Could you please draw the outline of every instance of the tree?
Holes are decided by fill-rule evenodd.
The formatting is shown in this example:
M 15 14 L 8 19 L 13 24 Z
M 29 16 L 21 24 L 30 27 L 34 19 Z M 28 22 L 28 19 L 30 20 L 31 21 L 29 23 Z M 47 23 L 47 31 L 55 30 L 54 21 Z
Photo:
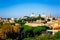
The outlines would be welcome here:
M 37 20 L 37 18 L 35 18 L 31 17 L 31 20 L 32 22 Z
M 54 34 L 53 39 L 56 40 L 60 40 L 60 31 L 58 31 L 58 32 Z
M 32 32 L 32 27 L 27 25 L 24 25 L 23 27 L 22 34 L 23 32 L 26 38 L 26 36 L 29 37 L 31 30 Z
M 25 21 L 20 19 L 20 20 L 17 21 L 17 24 L 18 22 L 21 26 L 25 24 Z
M 24 33 L 29 31 L 32 30 L 32 27 L 27 25 L 23 25 L 23 29 L 24 28 L 22 32 Z
M 2 35 L 0 38 L 4 39 L 9 38 L 15 39 L 18 35 L 20 32 L 21 26 L 19 25 L 12 26 L 11 23 L 5 23 L 1 26 L 3 27 L 0 29 L 1 34 L 0 35 Z
M 7 38 L 9 39 L 5 39 L 8 40 L 14 40 L 10 38 Z
M 13 26 L 13 31 L 17 33 L 19 33 L 21 29 L 21 26 L 20 25 L 17 25 Z
M 55 17 L 53 17 L 53 20 L 55 20 Z
M 41 18 L 41 20 L 45 20 L 45 18 Z
M 39 14 L 40 15 L 36 18 L 39 20 L 41 19 L 41 15 Z
M 49 19 L 47 19 L 47 21 L 52 21 Z
M 49 27 L 45 26 L 39 26 L 33 29 L 34 36 L 36 34 L 39 34 L 43 32 L 41 31 L 46 31 L 47 29 L 51 29 Z
M 32 20 L 32 18 L 31 17 L 27 17 L 26 21 L 27 20 L 29 22 L 33 21 Z
M 22 39 L 24 40 L 33 40 L 33 38 L 31 37 L 27 38 Z
M 7 35 L 3 32 L 0 31 L 1 32 L 0 35 L 0 40 L 5 40 L 7 37 Z
M 11 27 L 10 23 L 4 23 L 1 28 L 0 30 L 0 34 L 1 38 L 0 36 L 1 39 L 6 39 L 7 37 L 6 33 L 11 32 L 12 34 L 12 25 Z
M 13 26 L 12 27 L 10 23 L 5 23 L 5 25 L 4 23 L 2 29 L 6 32 L 4 33 L 12 32 Z
M 53 36 L 49 34 L 42 34 L 38 36 L 35 36 L 33 40 L 53 40 Z

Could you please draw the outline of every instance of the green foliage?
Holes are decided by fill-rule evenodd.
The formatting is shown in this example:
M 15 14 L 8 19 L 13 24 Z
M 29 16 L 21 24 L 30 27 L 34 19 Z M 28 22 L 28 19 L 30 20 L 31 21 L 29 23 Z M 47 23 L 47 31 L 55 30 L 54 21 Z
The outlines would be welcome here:
M 53 40 L 51 35 L 47 34 L 42 34 L 40 35 L 35 37 L 33 40 Z
M 24 40 L 33 40 L 33 38 L 31 37 L 27 38 L 22 39 Z
M 36 21 L 38 19 L 36 18 L 31 17 L 31 21 Z
M 54 35 L 46 34 L 42 34 L 38 36 L 35 36 L 33 40 L 60 40 L 60 32 L 55 33 Z
M 8 40 L 14 40 L 10 38 L 7 38 L 9 39 L 5 39 Z
M 27 25 L 24 25 L 23 28 L 25 28 L 21 31 L 24 33 L 25 33 L 32 30 L 32 27 Z
M 16 22 L 19 23 L 21 26 L 25 24 L 25 23 L 26 22 L 21 19 Z
M 37 18 L 32 17 L 28 17 L 27 16 L 26 21 L 31 22 L 32 20 L 32 22 L 37 20 Z
M 59 40 L 60 38 L 60 31 L 54 34 L 54 40 Z
M 34 34 L 35 33 L 44 31 L 50 28 L 46 26 L 39 26 L 33 29 Z
M 36 18 L 39 20 L 41 19 L 41 15 L 39 14 L 40 15 Z
M 27 16 L 26 21 L 30 22 L 31 20 L 32 22 L 31 18 L 32 17 L 28 17 Z

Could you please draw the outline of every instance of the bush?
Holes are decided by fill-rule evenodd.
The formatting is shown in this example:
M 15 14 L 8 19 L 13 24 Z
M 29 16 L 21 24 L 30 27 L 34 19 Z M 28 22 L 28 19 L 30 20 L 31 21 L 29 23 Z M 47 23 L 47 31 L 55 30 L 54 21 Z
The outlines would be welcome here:
M 34 37 L 34 39 L 32 40 L 53 40 L 53 37 L 51 35 L 47 34 L 41 34 L 41 35 Z
M 29 38 L 25 38 L 22 40 L 32 40 L 34 39 L 30 37 Z
M 9 39 L 5 39 L 8 40 L 14 40 L 10 38 L 7 38 Z
M 56 33 L 55 33 L 53 37 L 54 39 L 55 40 L 60 40 L 60 31 Z

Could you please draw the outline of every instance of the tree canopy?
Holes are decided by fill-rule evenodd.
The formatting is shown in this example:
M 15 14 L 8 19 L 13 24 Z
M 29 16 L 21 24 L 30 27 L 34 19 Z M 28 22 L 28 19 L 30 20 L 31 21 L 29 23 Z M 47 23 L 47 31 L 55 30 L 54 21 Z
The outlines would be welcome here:
M 31 37 L 27 38 L 22 39 L 24 40 L 33 40 L 33 38 Z
M 60 31 L 58 31 L 58 32 L 54 34 L 53 38 L 55 39 L 53 40 L 60 40 Z
M 25 33 L 32 30 L 32 27 L 27 25 L 23 25 L 23 29 L 22 32 Z
M 46 34 L 41 34 L 41 35 L 34 37 L 34 39 L 32 40 L 53 40 L 52 37 L 53 39 L 52 35 Z
M 39 26 L 33 29 L 34 34 L 35 33 L 44 31 L 50 28 L 46 26 Z

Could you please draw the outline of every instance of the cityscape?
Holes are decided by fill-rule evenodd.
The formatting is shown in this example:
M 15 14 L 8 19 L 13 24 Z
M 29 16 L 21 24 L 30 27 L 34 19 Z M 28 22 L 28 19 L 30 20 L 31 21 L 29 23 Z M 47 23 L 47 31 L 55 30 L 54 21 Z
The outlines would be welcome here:
M 39 14 L 37 17 L 34 13 L 31 14 L 31 16 L 25 16 L 23 18 L 2 18 L 2 17 L 0 17 L 0 38 L 3 38 L 1 40 L 3 39 L 3 40 L 5 40 L 6 38 L 13 38 L 11 40 L 22 40 L 23 39 L 23 40 L 28 40 L 28 39 L 24 39 L 25 37 L 31 37 L 31 40 L 41 40 L 42 39 L 43 40 L 46 40 L 42 38 L 41 39 L 38 38 L 38 39 L 33 39 L 34 36 L 36 35 L 42 35 L 43 34 L 43 35 L 55 35 L 55 33 L 59 32 L 60 31 L 60 17 L 56 18 L 52 16 L 51 15 L 50 13 L 47 17 L 46 15 L 43 14 L 42 15 Z M 24 33 L 29 32 L 27 34 Z M 48 40 L 50 40 L 50 38 L 48 38 Z M 21 31 L 23 31 L 21 32 Z M 32 31 L 34 31 L 32 32 Z M 31 33 L 29 34 L 29 33 Z M 29 36 L 29 35 L 31 35 Z M 17 36 L 15 37 L 15 36 Z M 21 37 L 21 36 L 23 36 Z M 24 37 L 24 36 L 26 36 Z M 16 37 L 18 37 L 16 38 Z M 53 40 L 53 38 L 52 39 Z M 41 27 L 41 28 L 40 28 Z M 33 30 L 34 29 L 34 30 Z M 31 31 L 31 32 L 30 31 Z M 11 32 L 11 33 L 10 33 Z M 34 34 L 35 34 L 35 35 Z M 8 39 L 7 39 L 8 40 Z M 10 39 L 9 39 L 10 40 Z M 29 39 L 30 40 L 30 39 Z M 47 40 L 47 39 L 46 39 Z
M 60 40 L 60 0 L 0 0 L 0 40 Z

